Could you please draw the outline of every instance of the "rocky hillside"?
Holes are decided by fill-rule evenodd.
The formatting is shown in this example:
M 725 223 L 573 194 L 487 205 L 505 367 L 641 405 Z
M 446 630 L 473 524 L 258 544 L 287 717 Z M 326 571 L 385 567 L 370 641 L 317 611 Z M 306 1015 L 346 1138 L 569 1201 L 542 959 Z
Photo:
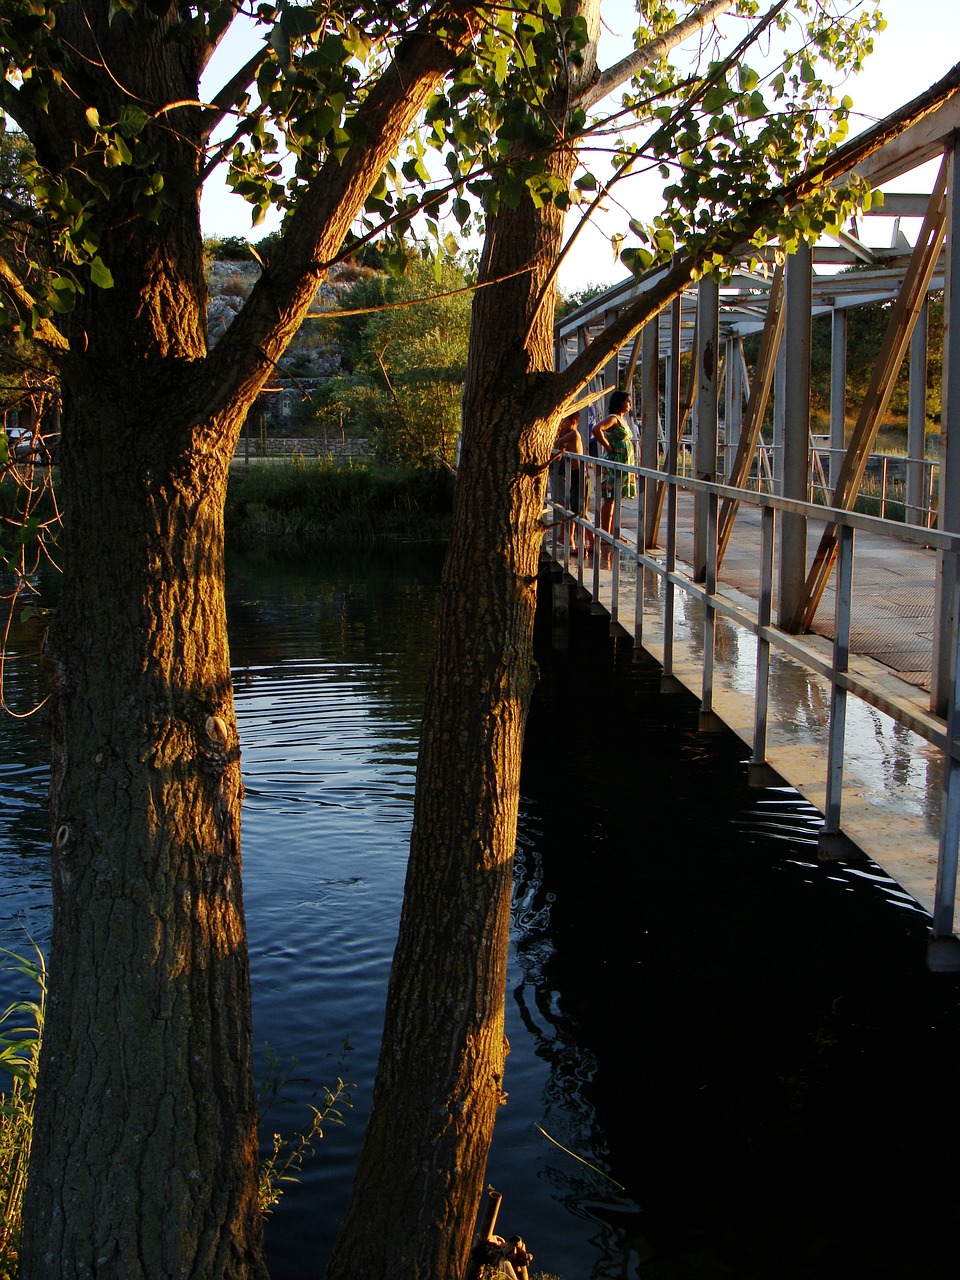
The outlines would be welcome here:
M 208 271 L 209 299 L 207 313 L 210 345 L 215 345 L 243 306 L 260 274 L 260 265 L 253 261 L 214 261 Z M 305 336 L 294 341 L 280 362 L 281 370 L 295 370 L 299 379 L 321 379 L 340 372 L 341 360 L 339 345 L 334 341 L 322 342 Z M 332 267 L 328 281 L 318 288 L 311 310 L 315 313 L 336 308 L 341 296 L 357 279 L 357 268 L 348 262 Z

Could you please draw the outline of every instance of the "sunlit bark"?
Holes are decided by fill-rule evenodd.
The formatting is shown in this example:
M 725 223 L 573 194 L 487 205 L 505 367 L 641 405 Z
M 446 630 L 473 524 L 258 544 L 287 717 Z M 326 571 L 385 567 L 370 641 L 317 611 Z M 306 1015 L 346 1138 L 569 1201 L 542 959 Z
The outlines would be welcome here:
M 52 795 L 54 920 L 48 1008 L 25 1217 L 22 1272 L 33 1280 L 99 1276 L 121 1280 L 266 1276 L 257 1190 L 256 1116 L 251 1063 L 251 1014 L 240 860 L 241 779 L 223 596 L 223 507 L 229 462 L 246 413 L 300 320 L 359 207 L 455 53 L 456 40 L 410 35 L 355 118 L 363 141 L 318 174 L 247 311 L 212 354 L 206 354 L 206 298 L 196 189 L 164 203 L 152 220 L 122 193 L 102 206 L 95 228 L 113 288 L 87 288 L 61 322 L 63 577 L 48 646 L 55 674 Z M 171 35 L 177 12 L 109 16 L 106 1 L 62 6 L 57 31 L 77 54 L 67 67 L 75 82 L 43 113 L 25 117 L 41 162 L 55 173 L 69 167 L 92 138 L 87 107 L 112 121 L 127 102 L 196 104 L 202 51 Z M 158 172 L 198 173 L 202 154 L 200 109 L 178 106 L 153 134 Z

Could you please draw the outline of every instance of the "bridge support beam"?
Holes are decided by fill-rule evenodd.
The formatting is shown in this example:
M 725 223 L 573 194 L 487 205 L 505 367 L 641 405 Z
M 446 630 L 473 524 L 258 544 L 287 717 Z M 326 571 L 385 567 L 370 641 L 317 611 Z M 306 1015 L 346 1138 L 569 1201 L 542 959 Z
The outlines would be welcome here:
M 934 638 L 932 703 L 936 711 L 947 718 L 947 747 L 944 753 L 942 814 L 933 921 L 933 940 L 949 939 L 953 936 L 960 851 L 960 760 L 957 756 L 957 737 L 960 729 L 960 553 L 944 551 L 938 555 L 937 612 L 940 622 Z M 940 523 L 942 531 L 960 532 L 960 205 L 955 188 L 960 166 L 960 148 L 955 137 L 947 162 L 946 248 L 947 266 L 944 305 L 943 384 L 940 483 Z M 942 965 L 953 948 L 940 949 L 936 956 Z
M 832 315 L 831 346 L 829 462 L 828 481 L 832 492 L 836 486 L 845 445 L 847 338 L 847 311 L 835 305 Z
M 928 327 L 928 301 L 925 297 L 918 314 L 910 345 L 908 422 L 906 478 L 906 518 L 908 523 L 927 525 L 929 517 L 925 509 L 929 495 L 925 481 L 927 470 L 924 464 L 925 452 L 926 398 Z
M 803 501 L 807 498 L 808 477 L 812 280 L 812 253 L 809 245 L 802 241 L 797 252 L 788 258 L 785 275 L 785 343 L 786 359 L 783 382 L 784 394 L 782 496 Z M 781 628 L 790 629 L 788 624 L 796 615 L 806 575 L 806 550 L 807 522 L 804 516 L 784 512 L 781 522 L 778 616 Z
M 642 330 L 641 367 L 641 427 L 640 466 L 656 470 L 658 466 L 659 422 L 659 390 L 660 354 L 659 315 L 647 323 Z M 656 503 L 657 483 L 649 480 L 644 483 L 644 514 L 643 547 L 647 548 L 655 544 L 657 518 Z
M 697 478 L 711 482 L 718 481 L 718 398 L 719 376 L 719 285 L 711 278 L 705 277 L 700 280 L 698 288 L 697 341 L 695 354 L 697 371 L 694 455 L 694 470 Z M 708 513 L 706 496 L 697 494 L 695 509 L 693 579 L 698 582 L 706 581 L 708 552 Z

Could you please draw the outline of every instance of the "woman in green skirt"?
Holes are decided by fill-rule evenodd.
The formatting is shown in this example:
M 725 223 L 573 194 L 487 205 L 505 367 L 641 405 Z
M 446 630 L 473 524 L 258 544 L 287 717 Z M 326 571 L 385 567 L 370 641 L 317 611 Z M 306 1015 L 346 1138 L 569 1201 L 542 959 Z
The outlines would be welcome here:
M 628 392 L 617 390 L 610 395 L 609 416 L 593 428 L 593 435 L 604 451 L 603 456 L 606 460 L 628 465 L 635 465 L 634 434 L 626 415 L 631 411 L 632 400 Z M 636 494 L 636 476 L 632 473 L 604 468 L 601 473 L 600 490 L 602 499 L 600 517 L 601 528 L 612 535 L 616 493 L 619 485 L 621 498 L 634 498 Z M 611 548 L 608 544 L 601 549 L 605 559 L 609 560 Z

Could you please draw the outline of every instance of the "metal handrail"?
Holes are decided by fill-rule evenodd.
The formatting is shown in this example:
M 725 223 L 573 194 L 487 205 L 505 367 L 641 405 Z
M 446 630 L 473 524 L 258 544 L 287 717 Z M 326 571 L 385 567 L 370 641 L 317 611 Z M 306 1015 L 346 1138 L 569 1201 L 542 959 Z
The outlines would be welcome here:
M 892 521 L 819 504 L 586 456 L 564 454 L 554 471 L 566 472 L 562 493 L 569 493 L 569 467 L 576 461 L 591 480 L 593 516 L 576 513 L 551 498 L 554 556 L 570 569 L 570 530 L 574 524 L 591 535 L 611 553 L 612 621 L 618 621 L 621 560 L 633 561 L 639 574 L 650 571 L 663 581 L 663 674 L 672 675 L 673 593 L 677 588 L 702 602 L 705 612 L 702 713 L 712 712 L 715 618 L 720 615 L 758 637 L 752 764 L 765 763 L 770 646 L 774 647 L 830 683 L 831 701 L 829 723 L 824 841 L 841 835 L 841 824 L 846 698 L 850 693 L 900 721 L 943 753 L 944 776 L 939 859 L 934 908 L 934 938 L 952 936 L 956 898 L 960 828 L 960 707 L 957 672 L 960 661 L 960 535 Z M 892 700 L 885 688 L 849 668 L 855 533 L 869 533 L 936 550 L 943 555 L 945 639 L 952 657 L 946 717 Z M 775 525 L 784 513 L 833 524 L 840 528 L 834 639 L 829 659 L 799 637 L 778 629 L 771 621 Z M 717 526 L 720 503 L 724 498 L 761 509 L 762 516 L 759 602 L 755 615 L 738 600 L 721 593 L 717 581 Z M 676 498 L 683 490 L 707 499 L 707 549 L 706 581 L 697 582 L 676 568 Z M 604 470 L 634 475 L 637 489 L 637 542 L 632 544 L 621 536 L 621 484 L 614 484 L 613 532 L 600 528 L 600 477 Z M 646 502 L 655 485 L 667 485 L 665 555 L 654 555 L 643 545 Z M 642 644 L 643 618 L 643 582 L 638 582 L 635 598 L 634 638 Z M 591 595 L 599 597 L 601 555 L 593 556 Z M 576 570 L 581 586 L 585 580 L 582 556 Z

